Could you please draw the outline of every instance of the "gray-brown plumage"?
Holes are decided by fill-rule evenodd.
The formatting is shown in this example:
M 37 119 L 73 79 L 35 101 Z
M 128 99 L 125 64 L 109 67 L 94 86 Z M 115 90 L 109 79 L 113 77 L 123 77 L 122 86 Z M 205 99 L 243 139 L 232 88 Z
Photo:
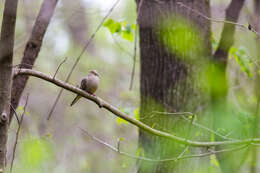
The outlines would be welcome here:
M 94 94 L 98 87 L 99 81 L 99 75 L 96 70 L 91 70 L 88 75 L 88 76 L 83 78 L 81 81 L 81 83 L 80 88 L 90 94 Z M 72 100 L 71 106 L 75 104 L 81 97 L 80 95 L 77 95 L 73 101 Z

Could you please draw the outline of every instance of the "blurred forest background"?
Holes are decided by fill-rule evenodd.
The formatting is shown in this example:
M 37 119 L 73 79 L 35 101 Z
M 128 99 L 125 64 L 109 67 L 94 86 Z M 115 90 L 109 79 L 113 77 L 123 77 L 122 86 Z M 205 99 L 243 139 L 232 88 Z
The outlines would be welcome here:
M 85 99 L 81 99 L 75 106 L 70 107 L 71 102 L 76 95 L 65 90 L 53 113 L 51 120 L 47 121 L 48 115 L 60 89 L 53 85 L 36 78 L 30 77 L 17 111 L 18 115 L 22 113 L 27 93 L 30 93 L 27 111 L 22 125 L 16 153 L 13 172 L 48 172 L 67 173 L 71 172 L 112 173 L 118 172 L 124 173 L 137 171 L 136 160 L 119 154 L 101 145 L 84 134 L 80 128 L 86 129 L 89 133 L 102 139 L 113 146 L 117 146 L 117 141 L 121 139 L 120 146 L 121 150 L 134 154 L 138 151 L 138 128 L 117 118 L 106 110 L 99 109 L 97 105 Z M 96 34 L 91 44 L 84 53 L 69 82 L 74 85 L 79 85 L 81 78 L 87 75 L 90 70 L 96 69 L 102 77 L 96 95 L 111 103 L 130 115 L 138 117 L 140 102 L 140 73 L 139 43 L 137 40 L 137 59 L 132 91 L 129 89 L 133 63 L 135 30 L 137 13 L 136 2 L 132 0 L 123 0 L 118 4 L 104 24 Z M 54 15 L 45 35 L 42 47 L 37 60 L 33 68 L 47 74 L 54 74 L 60 63 L 66 58 L 58 72 L 57 79 L 65 80 L 73 63 L 83 49 L 87 41 L 115 2 L 115 0 L 59 0 Z M 254 111 L 257 100 L 254 89 L 254 75 L 258 46 L 255 41 L 255 33 L 236 27 L 235 42 L 229 53 L 228 65 L 229 89 L 228 98 L 235 104 L 235 108 L 244 114 L 249 124 L 243 124 L 248 127 L 253 118 L 250 112 Z M 19 64 L 27 41 L 40 8 L 42 1 L 38 0 L 20 0 L 18 6 L 14 54 L 14 64 Z M 225 10 L 230 1 L 224 0 L 210 0 L 212 18 L 225 19 Z M 242 8 L 238 22 L 247 24 L 252 20 L 254 5 L 253 1 L 247 0 Z M 9 130 L 7 159 L 10 164 L 17 126 L 17 123 L 14 118 Z M 212 46 L 215 51 L 224 23 L 211 22 L 212 36 Z M 119 34 L 110 27 L 108 22 L 119 22 L 121 26 L 127 28 L 128 32 L 124 34 Z M 212 159 L 211 165 L 218 172 L 220 168 L 216 160 Z M 244 170 L 248 170 L 250 159 L 245 162 Z M 0 0 L 0 9 L 2 13 L 4 6 L 4 1 Z

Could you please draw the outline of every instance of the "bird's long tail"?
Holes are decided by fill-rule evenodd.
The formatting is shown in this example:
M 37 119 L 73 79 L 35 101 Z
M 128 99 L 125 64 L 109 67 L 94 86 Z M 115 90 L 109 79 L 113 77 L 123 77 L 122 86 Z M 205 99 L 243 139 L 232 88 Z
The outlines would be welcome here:
M 79 95 L 77 95 L 74 99 L 70 105 L 71 106 L 72 106 L 82 97 Z

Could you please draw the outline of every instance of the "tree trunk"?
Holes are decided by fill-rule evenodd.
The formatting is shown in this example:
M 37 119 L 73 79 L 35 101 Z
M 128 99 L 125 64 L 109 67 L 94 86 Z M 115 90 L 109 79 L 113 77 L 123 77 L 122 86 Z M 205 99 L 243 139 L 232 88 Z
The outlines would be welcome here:
M 0 172 L 5 172 L 6 160 L 6 146 L 8 134 L 8 125 L 9 117 L 10 101 L 12 72 L 13 52 L 14 43 L 15 29 L 16 18 L 17 10 L 17 6 L 18 0 L 6 0 L 5 3 L 3 19 L 2 24 L 0 44 Z
M 255 78 L 255 93 L 257 98 L 257 102 L 256 106 L 255 115 L 254 131 L 253 133 L 254 137 L 259 137 L 259 119 L 260 121 L 259 114 L 259 109 L 260 93 L 259 91 L 260 77 L 258 73 L 258 65 L 257 68 L 254 70 L 256 71 Z M 252 155 L 250 169 L 250 173 L 255 173 L 259 172 L 259 164 L 258 162 L 259 158 L 258 153 L 259 155 L 259 151 L 258 147 L 254 146 L 253 146 L 251 150 Z M 252 19 L 254 29 L 259 33 L 260 31 L 260 1 L 258 0 L 254 0 L 254 12 L 253 21 Z M 257 51 L 257 62 L 256 62 L 259 66 L 260 58 L 260 51 L 258 48 Z M 260 45 L 260 41 L 257 37 L 256 42 L 257 47 L 259 47 Z
M 202 114 L 203 110 L 209 99 L 209 94 L 201 89 L 201 81 L 195 78 L 203 64 L 209 60 L 211 53 L 210 30 L 210 22 L 186 9 L 174 0 L 166 0 L 154 1 L 137 1 L 138 5 L 142 4 L 140 7 L 140 13 L 138 17 L 138 21 L 140 29 L 141 70 L 141 97 L 140 120 L 149 125 L 155 128 L 190 138 L 191 134 L 189 134 L 187 126 L 180 116 L 156 114 L 154 111 L 168 112 L 190 112 Z M 177 157 L 184 150 L 185 146 L 155 137 L 141 130 L 139 131 L 139 141 L 140 153 L 147 157 L 158 159 L 172 158 Z M 195 158 L 193 161 L 163 162 L 140 162 L 139 173 L 195 172 L 203 169 L 204 165 L 195 164 Z M 197 0 L 195 1 L 183 1 L 181 2 L 206 16 L 210 16 L 210 8 L 208 0 Z M 193 34 L 193 29 L 200 31 L 196 34 Z M 192 28 L 191 30 L 186 28 L 186 24 Z M 190 167 L 185 164 L 189 163 Z M 204 159 L 209 161 L 209 158 Z

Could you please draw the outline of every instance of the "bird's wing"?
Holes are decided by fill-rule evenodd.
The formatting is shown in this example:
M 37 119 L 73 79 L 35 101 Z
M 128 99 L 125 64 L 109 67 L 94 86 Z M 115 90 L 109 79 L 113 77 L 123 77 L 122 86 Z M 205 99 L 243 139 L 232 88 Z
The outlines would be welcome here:
M 81 80 L 81 84 L 80 88 L 85 91 L 87 87 L 87 85 L 88 77 L 86 77 Z

